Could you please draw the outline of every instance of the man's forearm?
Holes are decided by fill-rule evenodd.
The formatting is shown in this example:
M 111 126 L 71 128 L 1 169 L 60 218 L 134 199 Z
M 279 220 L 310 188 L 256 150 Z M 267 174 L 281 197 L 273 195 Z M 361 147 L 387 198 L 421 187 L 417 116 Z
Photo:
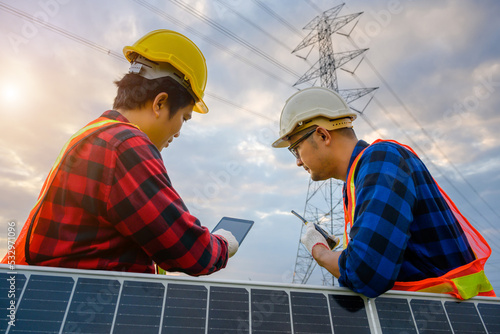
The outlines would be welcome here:
M 325 247 L 318 245 L 313 248 L 312 251 L 313 258 L 315 259 L 320 266 L 328 270 L 331 274 L 337 278 L 339 278 L 340 274 L 339 269 L 338 262 L 341 252 L 342 251 L 337 251 L 333 252 Z

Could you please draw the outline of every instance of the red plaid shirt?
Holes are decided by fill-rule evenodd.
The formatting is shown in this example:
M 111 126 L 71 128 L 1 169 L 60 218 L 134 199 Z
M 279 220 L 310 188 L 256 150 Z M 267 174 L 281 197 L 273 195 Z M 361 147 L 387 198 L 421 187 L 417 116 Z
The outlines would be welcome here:
M 172 186 L 159 151 L 142 131 L 126 125 L 119 124 L 92 135 L 81 143 L 67 155 L 55 177 L 42 206 L 38 223 L 33 231 L 30 246 L 30 254 L 33 264 L 46 266 L 155 273 L 154 262 L 167 271 L 180 271 L 192 275 L 209 274 L 225 267 L 228 258 L 226 241 L 222 238 L 211 234 L 206 227 L 202 227 L 197 218 L 191 215 L 178 194 Z M 126 118 L 116 111 L 107 111 L 102 116 L 128 123 Z

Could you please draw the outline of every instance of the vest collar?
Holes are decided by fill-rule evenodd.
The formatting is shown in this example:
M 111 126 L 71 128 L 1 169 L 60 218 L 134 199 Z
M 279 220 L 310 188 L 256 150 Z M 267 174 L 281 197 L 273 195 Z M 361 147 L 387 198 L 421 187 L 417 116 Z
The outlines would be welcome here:
M 346 175 L 349 175 L 351 167 L 353 163 L 356 158 L 363 150 L 364 149 L 370 145 L 365 141 L 363 140 L 359 140 L 356 145 L 352 153 L 349 163 Z

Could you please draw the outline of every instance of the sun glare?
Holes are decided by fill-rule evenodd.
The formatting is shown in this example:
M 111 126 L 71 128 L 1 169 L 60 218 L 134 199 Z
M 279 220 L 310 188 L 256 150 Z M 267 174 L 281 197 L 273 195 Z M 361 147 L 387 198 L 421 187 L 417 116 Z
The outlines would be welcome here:
M 4 86 L 3 86 L 0 93 L 1 98 L 4 103 L 14 103 L 18 101 L 20 96 L 20 92 L 18 87 L 14 85 L 6 85 Z

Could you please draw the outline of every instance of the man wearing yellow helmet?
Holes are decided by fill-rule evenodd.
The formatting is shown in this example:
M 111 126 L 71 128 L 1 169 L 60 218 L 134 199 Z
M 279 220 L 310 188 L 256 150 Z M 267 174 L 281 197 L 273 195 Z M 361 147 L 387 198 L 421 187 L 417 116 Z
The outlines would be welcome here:
M 238 243 L 230 232 L 221 229 L 212 235 L 188 210 L 169 179 L 160 154 L 179 134 L 183 123 L 191 118 L 192 111 L 207 113 L 208 109 L 203 100 L 207 76 L 205 59 L 196 45 L 185 36 L 171 30 L 157 30 L 147 34 L 132 45 L 124 48 L 124 55 L 131 63 L 129 73 L 116 83 L 118 90 L 112 110 L 106 112 L 74 135 L 63 149 L 45 182 L 38 200 L 16 242 L 16 263 L 86 269 L 97 269 L 154 273 L 156 264 L 166 271 L 180 271 L 192 275 L 209 274 L 225 267 L 228 259 L 238 250 Z

